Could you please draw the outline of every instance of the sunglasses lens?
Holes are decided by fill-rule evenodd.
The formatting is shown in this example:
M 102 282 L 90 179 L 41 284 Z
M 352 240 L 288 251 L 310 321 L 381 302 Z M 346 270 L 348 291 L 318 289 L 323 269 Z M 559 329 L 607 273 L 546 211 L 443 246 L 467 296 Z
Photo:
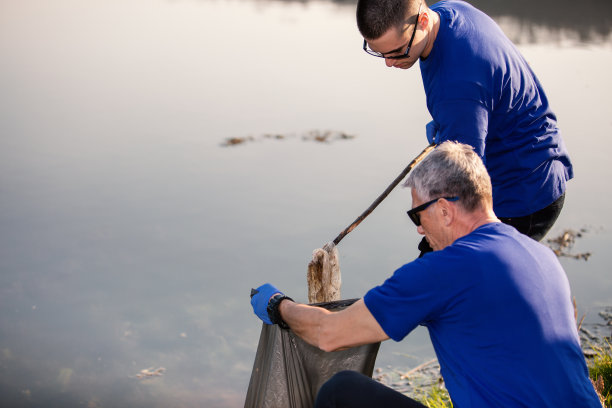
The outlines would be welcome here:
M 412 221 L 417 227 L 420 226 L 420 217 L 418 213 L 419 212 L 408 212 L 409 217 Z

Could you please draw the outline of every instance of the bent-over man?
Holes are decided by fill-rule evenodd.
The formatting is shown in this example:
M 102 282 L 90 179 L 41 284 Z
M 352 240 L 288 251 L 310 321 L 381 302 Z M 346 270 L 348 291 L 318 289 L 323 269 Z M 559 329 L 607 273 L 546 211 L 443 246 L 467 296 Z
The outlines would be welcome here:
M 427 127 L 430 141 L 442 142 L 450 139 L 471 145 L 483 160 L 492 180 L 494 212 L 500 219 L 536 240 L 541 240 L 553 225 L 563 207 L 567 181 L 573 177 L 573 168 L 544 89 L 526 60 L 497 24 L 487 15 L 464 1 L 452 0 L 440 1 L 430 7 L 423 0 L 359 0 L 356 14 L 358 27 L 364 39 L 363 49 L 370 54 L 383 59 L 388 67 L 410 69 L 418 60 L 426 98 L 426 103 L 433 120 Z
M 399 342 L 420 324 L 427 328 L 441 368 L 441 373 L 455 407 L 601 407 L 588 375 L 587 367 L 580 346 L 568 280 L 559 262 L 551 250 L 498 220 L 492 208 L 492 190 L 489 176 L 481 160 L 472 147 L 454 142 L 445 142 L 432 151 L 410 174 L 404 186 L 411 187 L 412 207 L 407 214 L 435 250 L 397 269 L 383 284 L 368 291 L 363 298 L 341 312 L 330 312 L 321 308 L 295 303 L 270 284 L 259 286 L 251 300 L 254 311 L 265 323 L 288 327 L 307 342 L 326 351 L 331 351 L 391 339 Z M 316 407 L 422 407 L 420 403 L 361 374 L 345 370 L 331 378 L 318 392 Z

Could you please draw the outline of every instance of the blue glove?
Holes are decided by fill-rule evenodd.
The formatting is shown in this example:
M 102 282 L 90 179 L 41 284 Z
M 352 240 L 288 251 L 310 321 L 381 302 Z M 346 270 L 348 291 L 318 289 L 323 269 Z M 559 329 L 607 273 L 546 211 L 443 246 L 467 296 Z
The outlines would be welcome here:
M 251 289 L 251 304 L 253 308 L 254 313 L 265 323 L 271 325 L 273 324 L 269 317 L 267 309 L 270 298 L 276 293 L 280 293 L 284 295 L 282 292 L 272 285 L 267 283 L 256 289 Z
M 439 141 L 438 133 L 439 129 L 439 125 L 433 120 L 426 125 L 426 133 L 427 139 L 431 145 L 431 143 L 436 143 L 436 145 Z

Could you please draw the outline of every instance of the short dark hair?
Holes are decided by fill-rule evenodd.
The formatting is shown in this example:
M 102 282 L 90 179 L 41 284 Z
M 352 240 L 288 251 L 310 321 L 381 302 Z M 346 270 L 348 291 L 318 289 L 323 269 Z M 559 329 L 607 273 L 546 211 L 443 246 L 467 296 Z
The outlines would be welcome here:
M 420 4 L 420 0 L 358 0 L 356 13 L 358 29 L 364 38 L 373 40 L 379 38 L 392 27 L 401 28 L 405 22 L 406 17 L 408 13 L 414 10 L 415 15 L 418 11 L 417 9 Z

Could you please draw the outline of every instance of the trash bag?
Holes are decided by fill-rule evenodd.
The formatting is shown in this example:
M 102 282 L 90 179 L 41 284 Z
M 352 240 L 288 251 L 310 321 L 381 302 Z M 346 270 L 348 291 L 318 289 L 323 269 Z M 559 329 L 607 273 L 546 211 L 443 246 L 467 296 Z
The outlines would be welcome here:
M 321 386 L 336 373 L 343 370 L 353 370 L 372 377 L 372 375 L 380 342 L 333 352 L 325 352 L 305 342 L 290 330 L 281 329 L 278 325 L 263 325 L 245 403 L 245 408 L 311 408 Z M 351 299 L 324 303 L 312 304 L 333 311 L 341 310 L 353 303 L 358 299 Z

